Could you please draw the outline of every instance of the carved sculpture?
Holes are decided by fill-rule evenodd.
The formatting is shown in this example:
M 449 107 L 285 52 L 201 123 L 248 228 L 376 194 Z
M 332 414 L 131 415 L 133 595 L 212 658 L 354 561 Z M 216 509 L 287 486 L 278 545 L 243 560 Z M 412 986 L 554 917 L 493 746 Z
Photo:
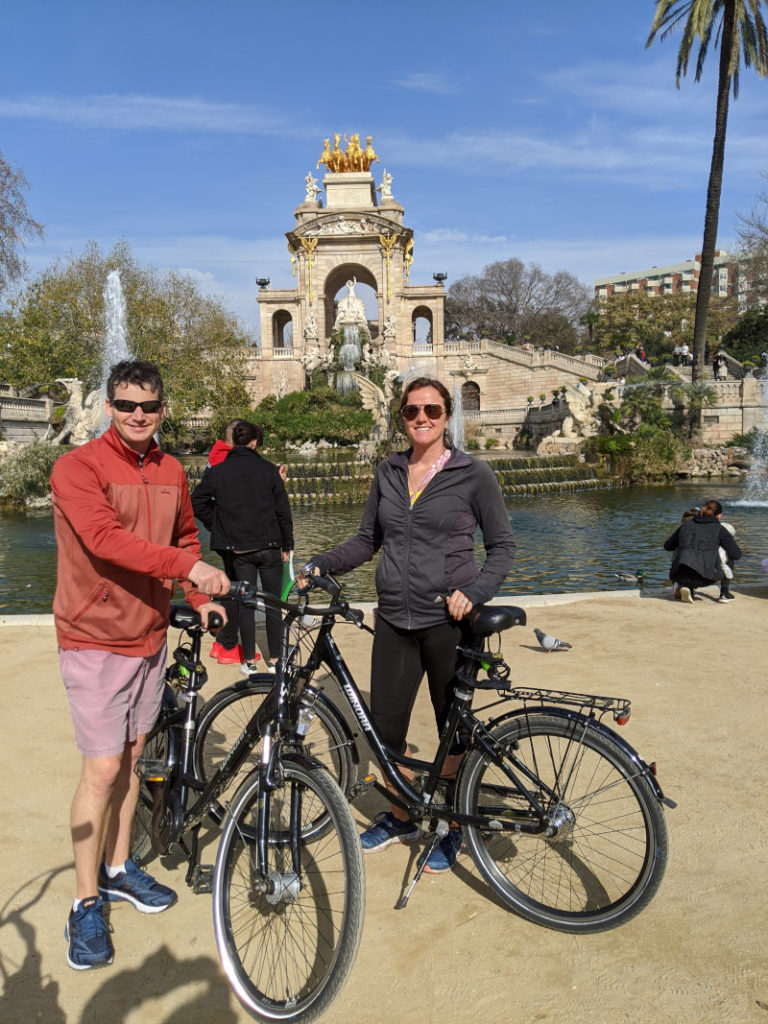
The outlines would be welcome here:
M 305 203 L 317 204 L 317 197 L 321 191 L 317 184 L 317 180 L 313 176 L 310 171 L 305 178 Z
M 80 446 L 98 435 L 104 416 L 103 406 L 104 396 L 101 389 L 93 389 L 84 400 L 84 383 L 77 378 L 60 378 L 56 380 L 65 386 L 69 393 L 69 397 L 65 411 L 61 430 L 55 437 L 49 438 L 56 446 L 68 443 L 75 446 Z
M 367 135 L 365 151 L 361 146 L 359 133 L 355 133 L 348 137 L 345 132 L 343 137 L 346 148 L 342 151 L 341 144 L 341 133 L 334 133 L 334 146 L 330 148 L 330 138 L 324 139 L 323 150 L 316 164 L 316 170 L 323 164 L 329 173 L 345 173 L 369 171 L 373 162 L 379 159 L 372 145 L 372 137 Z
M 334 330 L 347 325 L 363 325 L 367 327 L 367 321 L 364 303 L 355 293 L 356 278 L 354 277 L 347 282 L 348 294 L 340 300 L 334 324 Z
M 392 200 L 393 198 L 391 188 L 392 180 L 392 175 L 390 174 L 384 169 L 383 171 L 381 184 L 377 187 L 376 191 L 380 192 L 382 200 Z

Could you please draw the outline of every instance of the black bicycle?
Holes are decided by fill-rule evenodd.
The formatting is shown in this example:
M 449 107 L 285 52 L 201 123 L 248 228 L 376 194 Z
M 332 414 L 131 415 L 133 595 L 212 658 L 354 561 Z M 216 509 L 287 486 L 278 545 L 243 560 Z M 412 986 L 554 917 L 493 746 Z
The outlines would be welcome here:
M 260 766 L 243 784 L 227 818 L 218 851 L 214 877 L 214 927 L 221 960 L 237 995 L 252 1014 L 266 1020 L 309 1020 L 328 1005 L 349 970 L 354 938 L 345 943 L 342 932 L 360 927 L 343 896 L 358 880 L 344 874 L 352 854 L 338 855 L 351 841 L 359 852 L 359 838 L 337 821 L 327 784 L 330 777 L 302 755 L 294 708 L 321 695 L 312 681 L 323 665 L 335 679 L 393 791 L 370 776 L 351 788 L 353 799 L 370 786 L 405 810 L 429 838 L 427 856 L 455 821 L 464 828 L 468 849 L 480 873 L 507 907 L 531 921 L 563 931 L 586 933 L 612 928 L 632 918 L 651 900 L 661 882 L 669 851 L 662 796 L 654 771 L 603 719 L 609 715 L 621 726 L 630 718 L 629 700 L 510 686 L 508 666 L 491 638 L 526 621 L 525 612 L 515 607 L 478 606 L 471 615 L 472 641 L 461 649 L 453 702 L 432 763 L 398 755 L 383 743 L 331 633 L 340 618 L 372 632 L 342 598 L 340 585 L 331 577 L 311 577 L 306 592 L 294 603 L 282 602 L 241 583 L 233 590 L 244 605 L 268 602 L 284 611 L 282 650 L 272 691 L 258 715 L 263 735 Z M 321 619 L 309 649 L 299 657 L 289 635 L 294 622 L 307 613 Z M 442 766 L 458 732 L 468 748 L 455 782 L 441 778 Z M 308 608 L 308 590 L 318 587 L 330 594 L 330 606 Z M 496 691 L 495 699 L 474 711 L 470 708 L 477 691 Z M 396 905 L 404 908 L 423 870 L 426 857 Z M 324 843 L 332 841 L 334 858 L 326 862 Z M 401 768 L 417 773 L 410 781 Z
M 210 893 L 214 866 L 199 864 L 199 829 L 207 814 L 219 825 L 225 812 L 224 801 L 258 763 L 262 737 L 254 719 L 275 681 L 274 674 L 255 674 L 219 691 L 206 703 L 199 695 L 208 678 L 201 656 L 202 626 L 200 617 L 188 604 L 175 604 L 171 610 L 170 627 L 182 631 L 168 667 L 160 715 L 147 739 L 144 754 L 137 767 L 140 780 L 140 795 L 132 830 L 131 856 L 144 866 L 155 856 L 169 854 L 177 845 L 188 861 L 186 880 L 196 893 Z M 302 736 L 302 751 L 323 763 L 346 792 L 355 781 L 357 749 L 349 727 L 335 706 L 319 690 L 294 704 L 296 732 Z M 290 639 L 295 648 L 307 643 L 308 631 L 300 622 L 294 624 Z M 211 628 L 215 630 L 222 620 L 212 615 Z

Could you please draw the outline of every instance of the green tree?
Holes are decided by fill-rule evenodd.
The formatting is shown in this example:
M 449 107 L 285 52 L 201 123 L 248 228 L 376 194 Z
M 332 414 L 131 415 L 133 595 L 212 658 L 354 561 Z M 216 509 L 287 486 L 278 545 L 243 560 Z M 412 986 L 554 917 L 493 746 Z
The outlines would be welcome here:
M 105 327 L 103 290 L 108 272 L 119 269 L 126 302 L 128 343 L 133 356 L 158 362 L 166 385 L 170 422 L 217 406 L 248 404 L 242 379 L 249 338 L 237 320 L 217 300 L 202 296 L 192 279 L 170 272 L 161 273 L 139 266 L 126 243 L 120 241 L 107 256 L 92 242 L 82 255 L 54 263 L 12 300 L 2 322 L 4 349 L 0 354 L 0 379 L 18 386 L 28 387 L 60 378 L 79 377 L 90 387 L 97 387 L 101 379 L 102 346 Z
M 43 227 L 29 215 L 25 194 L 30 186 L 22 170 L 11 168 L 0 151 L 0 294 L 21 278 L 26 270 L 26 264 L 20 252 L 28 237 L 42 237 Z
M 700 433 L 701 413 L 706 408 L 714 407 L 717 403 L 718 397 L 716 389 L 705 380 L 696 380 L 676 387 L 672 393 L 673 399 L 682 403 L 687 411 L 689 437 L 693 438 Z
M 749 308 L 739 320 L 723 338 L 723 347 L 739 361 L 757 366 L 761 365 L 763 353 L 768 350 L 768 306 Z
M 355 444 L 368 436 L 373 426 L 372 413 L 362 409 L 359 391 L 352 391 L 344 396 L 326 386 L 319 386 L 307 391 L 289 393 L 279 400 L 273 395 L 266 396 L 255 410 L 253 418 L 263 426 L 270 441 L 281 444 L 325 440 L 335 444 L 348 445 Z
M 682 37 L 677 57 L 676 84 L 679 89 L 681 75 L 686 75 L 692 51 L 698 41 L 695 82 L 701 78 L 708 48 L 713 35 L 720 50 L 714 137 L 706 202 L 701 262 L 696 305 L 693 346 L 694 359 L 693 380 L 703 377 L 708 312 L 711 294 L 723 173 L 729 99 L 732 87 L 735 100 L 738 96 L 739 70 L 742 59 L 746 68 L 753 65 L 760 76 L 768 74 L 768 36 L 761 9 L 764 0 L 657 0 L 656 11 L 646 46 L 650 46 L 660 31 L 662 41 L 676 27 L 682 24 Z

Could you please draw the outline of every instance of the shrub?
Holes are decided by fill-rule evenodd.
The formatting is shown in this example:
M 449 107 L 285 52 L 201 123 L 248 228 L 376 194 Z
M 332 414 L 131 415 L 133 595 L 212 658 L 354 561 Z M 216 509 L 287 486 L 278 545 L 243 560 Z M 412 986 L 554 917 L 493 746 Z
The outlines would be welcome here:
M 498 438 L 494 437 L 488 437 L 485 441 L 485 449 L 488 450 L 498 447 L 499 443 Z
M 47 496 L 50 490 L 49 480 L 54 461 L 67 450 L 45 442 L 35 442 L 8 454 L 0 460 L 0 488 L 3 498 L 9 501 L 22 503 L 29 499 L 39 498 Z

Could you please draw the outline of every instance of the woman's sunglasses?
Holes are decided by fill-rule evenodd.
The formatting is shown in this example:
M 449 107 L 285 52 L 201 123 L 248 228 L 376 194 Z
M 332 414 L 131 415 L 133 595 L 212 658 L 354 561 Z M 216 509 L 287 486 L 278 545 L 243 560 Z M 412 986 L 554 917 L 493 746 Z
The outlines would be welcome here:
M 400 411 L 404 419 L 409 422 L 415 420 L 420 410 L 423 410 L 427 418 L 431 420 L 438 420 L 445 412 L 444 407 L 438 404 L 426 404 L 421 406 L 414 404 L 408 404 L 402 407 Z
M 120 412 L 125 413 L 133 413 L 137 407 L 141 407 L 142 411 L 146 414 L 155 414 L 161 411 L 163 403 L 159 400 L 148 400 L 140 402 L 122 399 L 115 399 L 110 401 L 111 406 Z

